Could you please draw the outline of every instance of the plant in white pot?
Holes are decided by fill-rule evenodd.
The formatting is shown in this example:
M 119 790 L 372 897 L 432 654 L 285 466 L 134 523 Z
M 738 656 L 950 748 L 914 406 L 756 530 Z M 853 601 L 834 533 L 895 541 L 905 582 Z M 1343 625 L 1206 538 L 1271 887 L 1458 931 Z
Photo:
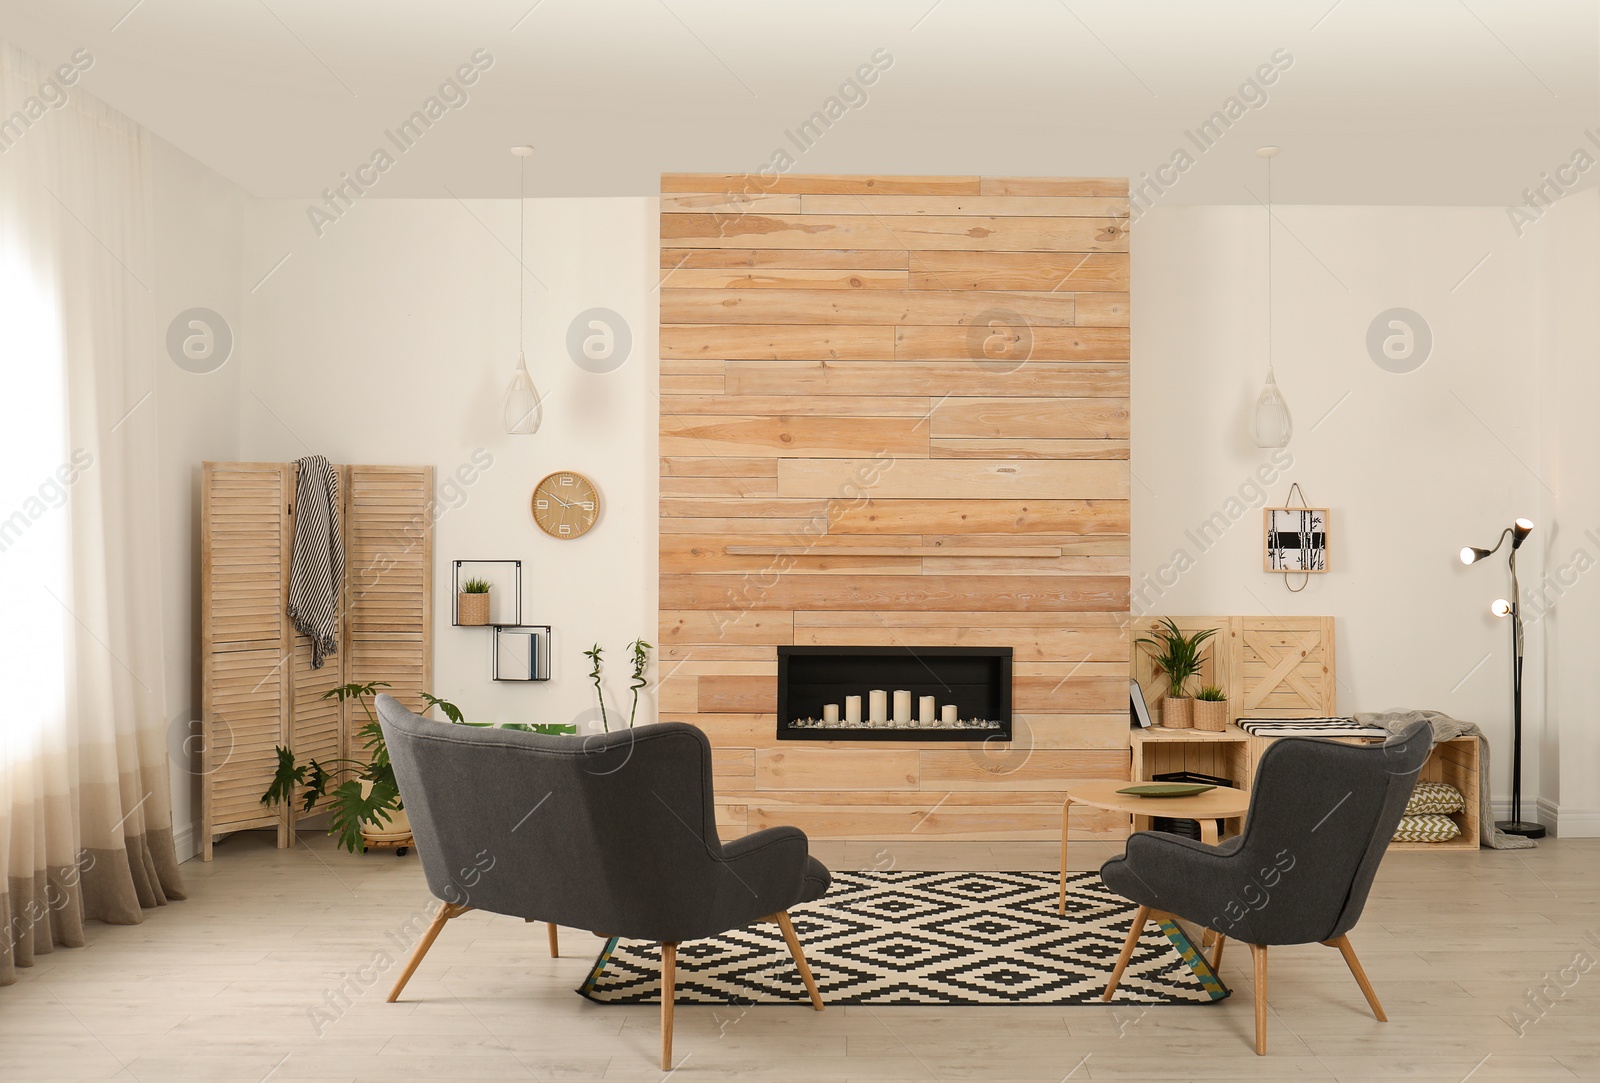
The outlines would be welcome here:
M 1201 667 L 1201 646 L 1216 633 L 1214 629 L 1201 629 L 1187 637 L 1169 616 L 1162 619 L 1151 635 L 1138 639 L 1137 644 L 1152 647 L 1152 661 L 1167 677 L 1168 688 L 1166 697 L 1162 704 L 1160 725 L 1164 728 L 1191 728 L 1194 702 L 1185 695 L 1184 688 L 1189 679 L 1198 673 Z

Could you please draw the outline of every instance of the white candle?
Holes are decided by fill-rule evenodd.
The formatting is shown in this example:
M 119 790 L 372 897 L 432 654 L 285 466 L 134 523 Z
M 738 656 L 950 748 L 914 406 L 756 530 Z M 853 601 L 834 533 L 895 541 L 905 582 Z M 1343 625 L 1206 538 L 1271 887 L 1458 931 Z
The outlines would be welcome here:
M 941 708 L 941 719 L 943 724 L 948 726 L 955 725 L 958 721 L 957 707 L 955 705 L 947 704 Z
M 936 701 L 934 696 L 921 696 L 919 700 L 919 723 L 924 726 L 931 725 L 935 722 L 935 713 Z
M 860 724 L 861 718 L 862 697 L 858 695 L 845 696 L 845 717 L 847 722 L 853 724 Z
M 909 724 L 911 720 L 911 693 L 907 690 L 895 690 L 893 698 L 893 719 L 898 724 Z
M 869 724 L 881 725 L 888 721 L 887 713 L 887 692 L 883 690 L 870 690 L 869 695 Z
M 837 723 L 839 720 L 839 704 L 826 704 L 823 709 L 823 721 L 829 723 Z

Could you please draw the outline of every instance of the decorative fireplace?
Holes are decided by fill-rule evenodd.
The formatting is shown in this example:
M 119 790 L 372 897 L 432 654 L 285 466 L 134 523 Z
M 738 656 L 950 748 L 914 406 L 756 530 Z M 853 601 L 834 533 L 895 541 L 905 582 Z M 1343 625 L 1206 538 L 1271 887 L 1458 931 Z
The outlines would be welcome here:
M 992 647 L 778 646 L 777 740 L 807 740 L 1010 741 L 1012 736 L 1012 647 Z

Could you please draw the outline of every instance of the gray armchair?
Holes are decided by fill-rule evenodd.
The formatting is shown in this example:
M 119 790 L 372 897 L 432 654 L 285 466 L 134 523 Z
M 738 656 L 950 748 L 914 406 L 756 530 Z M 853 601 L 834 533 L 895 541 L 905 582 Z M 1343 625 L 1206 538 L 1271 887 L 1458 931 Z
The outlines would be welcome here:
M 388 998 L 396 999 L 447 921 L 472 909 L 590 930 L 600 935 L 660 942 L 662 946 L 662 1068 L 670 1069 L 677 944 L 767 920 L 779 924 L 816 1011 L 824 1006 L 786 911 L 823 895 L 832 880 L 826 867 L 809 856 L 806 836 L 795 827 L 772 828 L 722 845 L 715 828 L 710 746 L 700 729 L 679 723 L 649 725 L 592 737 L 555 736 L 445 724 L 417 716 L 388 695 L 379 695 L 376 707 L 429 888 L 442 904 Z
M 1379 747 L 1364 747 L 1323 740 L 1281 738 L 1261 755 L 1243 834 L 1214 847 L 1166 833 L 1142 832 L 1130 836 L 1125 855 L 1105 863 L 1100 874 L 1110 889 L 1140 905 L 1103 997 L 1111 1000 L 1147 920 L 1179 917 L 1213 931 L 1217 936 L 1212 968 L 1217 969 L 1228 936 L 1249 944 L 1255 965 L 1256 1053 L 1266 1053 L 1267 946 L 1319 943 L 1339 949 L 1379 1022 L 1387 1019 L 1346 935 L 1358 921 L 1378 867 L 1431 748 L 1431 730 L 1422 722 Z

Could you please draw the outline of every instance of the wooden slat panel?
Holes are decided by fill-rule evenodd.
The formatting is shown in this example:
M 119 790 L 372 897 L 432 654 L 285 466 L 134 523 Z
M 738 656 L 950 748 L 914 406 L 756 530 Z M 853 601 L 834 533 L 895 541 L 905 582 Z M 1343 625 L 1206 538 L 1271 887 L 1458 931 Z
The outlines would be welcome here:
M 701 675 L 699 679 L 697 708 L 700 713 L 734 713 L 767 712 L 776 711 L 776 685 L 774 676 L 755 676 L 728 675 L 710 676 Z
M 971 753 L 964 751 L 924 750 L 919 753 L 922 780 L 928 785 L 952 790 L 1007 789 L 1063 789 L 1062 783 L 1076 779 L 1129 779 L 1130 764 L 1128 750 L 1035 750 L 1019 755 Z
M 934 410 L 929 428 L 933 437 L 998 438 L 1002 439 L 1057 438 L 1088 440 L 1126 440 L 1129 436 L 1129 410 L 1126 400 L 1103 398 L 950 398 L 939 401 Z
M 799 209 L 807 214 L 830 215 L 868 214 L 885 215 L 942 215 L 1073 217 L 1129 217 L 1127 197 L 991 196 L 881 195 L 873 198 L 851 195 L 806 195 L 801 199 Z M 787 212 L 789 208 L 763 205 L 762 211 Z
M 919 753 L 913 749 L 894 750 L 880 749 L 869 750 L 813 749 L 791 744 L 788 749 L 762 749 L 755 754 L 755 781 L 758 789 L 790 790 L 797 789 L 825 789 L 833 791 L 917 788 L 919 781 Z
M 842 610 L 970 610 L 1076 612 L 1101 612 L 1126 607 L 1128 594 L 1127 577 L 923 576 L 834 576 L 791 573 L 766 577 L 771 583 L 754 584 L 749 577 L 734 575 L 699 575 L 663 576 L 660 585 L 661 606 L 672 609 L 724 608 L 733 598 L 753 609 L 783 611 L 823 609 Z
M 1049 396 L 1127 398 L 1129 391 L 1128 363 L 1064 363 L 1037 361 L 1014 367 L 966 360 L 902 361 L 884 362 L 866 361 L 844 364 L 821 361 L 737 361 L 726 364 L 726 389 L 730 397 L 823 396 L 833 397 L 882 396 Z M 817 409 L 826 409 L 826 401 L 817 403 Z
M 810 249 L 806 250 L 724 249 L 662 248 L 660 265 L 662 270 L 716 268 L 843 270 L 847 271 L 906 270 L 910 264 L 906 251 L 877 251 Z
M 1126 360 L 1130 357 L 1129 333 L 1126 327 L 1082 327 L 1066 328 L 1041 326 L 1028 329 L 1029 347 L 1024 358 L 1031 361 L 1087 361 Z M 947 326 L 901 326 L 894 329 L 895 357 L 910 360 L 951 359 L 975 359 L 976 350 L 967 328 Z M 818 354 L 807 357 L 795 356 L 799 360 L 818 359 Z M 1004 362 L 991 362 L 991 367 L 1004 367 Z
M 663 194 L 741 192 L 776 194 L 845 194 L 974 195 L 980 192 L 980 177 L 942 177 L 879 175 L 767 174 L 702 174 L 682 173 L 661 175 L 661 190 Z M 1126 194 L 1126 181 L 1122 191 Z
M 874 498 L 863 501 L 832 500 L 825 511 L 831 534 L 869 534 L 884 530 L 896 533 L 924 533 L 965 530 L 978 534 L 1003 534 L 1026 535 L 1046 533 L 1126 535 L 1129 531 L 1129 508 L 1126 500 L 1004 500 L 992 499 L 954 500 L 950 499 L 898 500 Z
M 801 393 L 760 395 L 756 396 L 729 393 L 722 395 L 662 395 L 661 406 L 663 414 L 680 415 L 819 416 L 848 417 L 901 417 L 928 418 L 932 402 L 924 395 L 887 396 L 859 396 L 842 393 L 815 396 Z M 771 362 L 774 367 L 795 372 L 812 370 L 824 364 L 820 362 Z M 775 459 L 766 459 L 771 476 L 776 476 Z M 907 363 L 885 362 L 882 366 L 891 370 Z M 759 362 L 737 362 L 736 365 L 767 364 Z
M 1127 777 L 1129 269 L 1125 180 L 695 176 L 664 178 L 662 226 L 661 716 L 700 724 L 720 752 L 717 819 L 731 833 L 791 822 L 826 837 L 1058 838 L 1064 784 L 1077 776 Z M 1015 742 L 934 745 L 897 742 L 779 742 L 775 714 L 776 649 L 786 644 L 1012 645 Z M 1100 838 L 1126 835 L 1128 818 L 1083 810 L 1073 833 Z
M 685 213 L 661 215 L 661 242 L 674 247 L 702 248 L 829 249 L 854 248 L 886 250 L 1029 251 L 1039 250 L 1092 252 L 1128 251 L 1127 219 L 971 216 L 812 215 L 752 214 L 736 216 Z
M 1127 198 L 1130 184 L 1126 178 L 1052 178 L 1030 177 L 983 177 L 979 187 L 981 194 L 989 196 L 1017 196 L 1021 197 L 1044 196 L 1075 198 Z
M 924 418 L 772 416 L 705 416 L 663 413 L 660 424 L 660 449 L 662 454 L 727 454 L 736 456 L 765 453 L 850 458 L 871 454 L 927 456 L 929 426 Z M 780 464 L 779 481 L 781 491 L 783 472 Z M 811 495 L 833 495 L 837 490 Z
M 1012 253 L 931 251 L 916 253 L 910 260 L 909 289 L 1060 291 L 1075 293 L 1106 291 L 1126 293 L 1129 285 L 1129 255 L 1125 253 Z
M 1072 293 L 1049 293 L 883 290 L 843 291 L 777 290 L 661 289 L 661 321 L 672 324 L 847 325 L 927 324 L 967 326 L 998 309 L 1033 326 L 1069 327 L 1075 323 L 1076 299 Z M 1096 323 L 1105 323 L 1104 312 L 1109 302 L 1095 301 Z M 1099 297 L 1122 297 L 1125 324 L 1126 296 L 1106 294 Z
M 825 327 L 726 325 L 663 325 L 660 329 L 660 348 L 663 359 L 703 359 L 806 360 L 838 359 L 889 360 L 895 357 L 895 330 L 891 327 Z M 694 389 L 682 386 L 685 379 L 711 379 L 707 377 L 676 377 L 677 382 L 669 386 L 663 376 L 663 390 L 686 392 Z
M 910 288 L 909 271 L 902 270 L 769 268 L 742 270 L 738 268 L 697 268 L 683 267 L 672 271 L 661 283 L 664 290 L 691 289 L 744 290 L 906 290 Z
M 1130 492 L 1127 466 L 1116 461 L 973 460 L 895 459 L 886 466 L 881 460 L 848 458 L 785 459 L 779 463 L 778 486 L 780 498 L 832 497 L 864 488 L 875 499 L 929 499 L 942 497 L 986 500 L 1045 499 L 1061 493 L 1073 493 L 1087 499 L 1125 500 Z

